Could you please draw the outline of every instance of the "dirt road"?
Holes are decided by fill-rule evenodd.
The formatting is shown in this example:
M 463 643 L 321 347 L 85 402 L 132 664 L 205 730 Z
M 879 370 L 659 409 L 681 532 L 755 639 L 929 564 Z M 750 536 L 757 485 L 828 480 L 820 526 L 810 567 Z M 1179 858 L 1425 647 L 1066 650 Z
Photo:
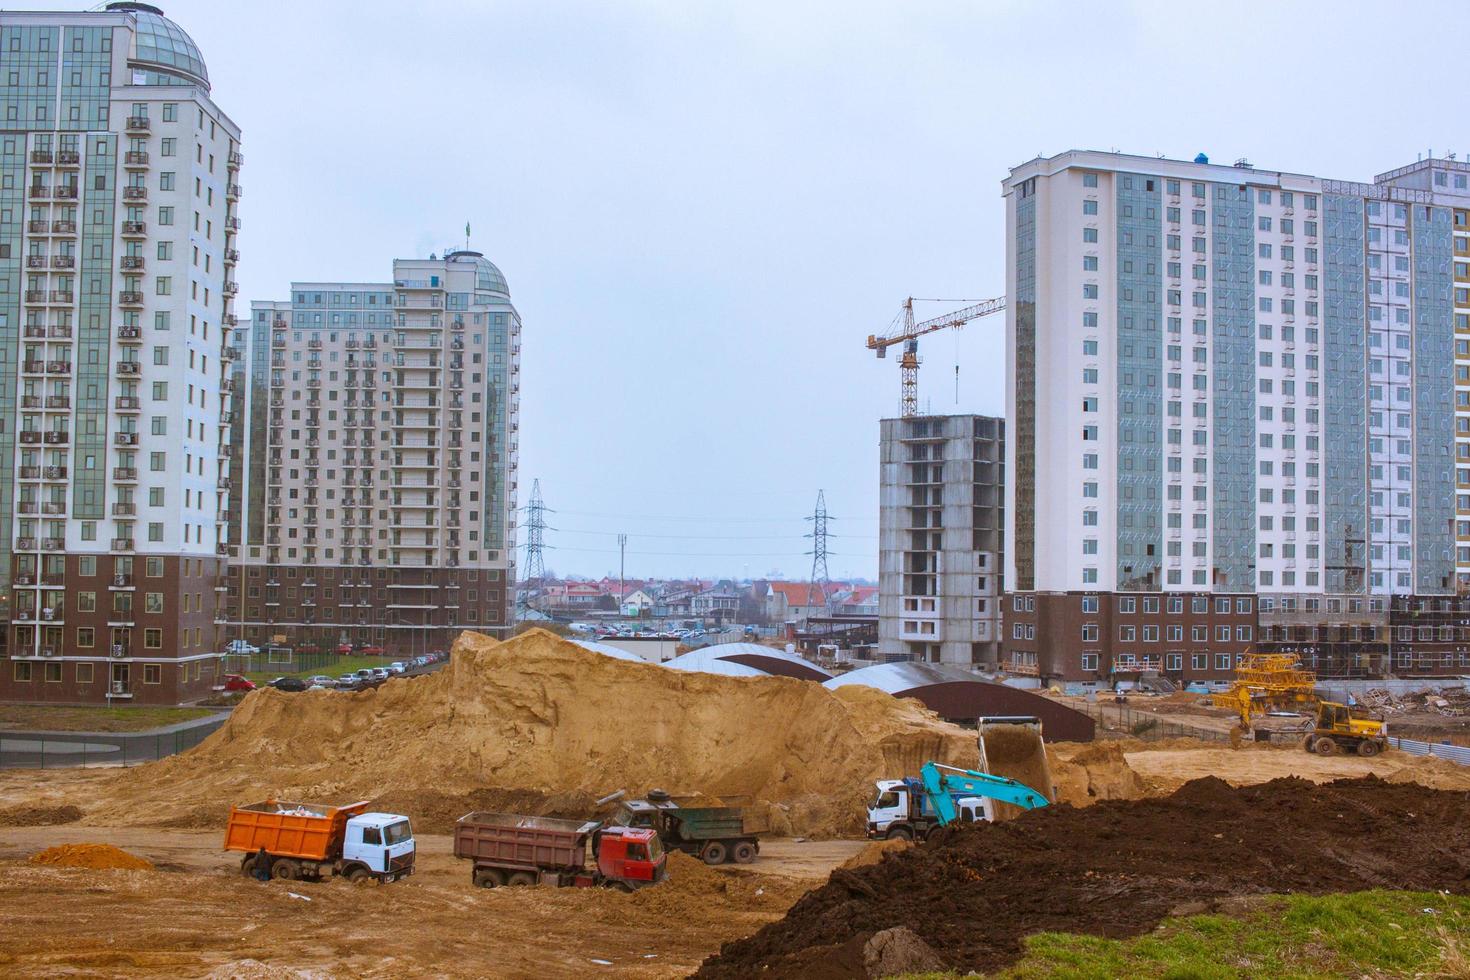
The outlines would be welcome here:
M 418 874 L 394 886 L 355 886 L 336 881 L 315 884 L 263 884 L 239 877 L 232 858 L 220 851 L 217 831 L 72 826 L 0 828 L 0 906 L 7 910 L 7 940 L 0 949 L 0 968 L 9 975 L 76 972 L 104 975 L 237 976 L 463 976 L 495 974 L 580 977 L 599 970 L 615 976 L 685 976 L 724 941 L 748 934 L 782 915 L 792 902 L 862 846 L 858 841 L 768 841 L 752 869 L 709 869 L 689 860 L 675 864 L 669 883 L 631 896 L 598 889 L 473 889 L 466 866 L 452 858 L 448 836 L 420 836 Z M 48 846 L 70 842 L 110 842 L 157 864 L 155 872 L 95 871 L 35 867 L 23 860 Z

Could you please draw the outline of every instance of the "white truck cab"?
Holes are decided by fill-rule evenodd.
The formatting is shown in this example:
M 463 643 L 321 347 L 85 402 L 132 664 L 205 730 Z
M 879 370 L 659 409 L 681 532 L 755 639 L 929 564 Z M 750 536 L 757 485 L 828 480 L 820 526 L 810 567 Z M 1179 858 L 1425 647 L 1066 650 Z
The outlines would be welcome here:
M 401 815 L 377 812 L 368 812 L 350 818 L 346 824 L 342 855 L 342 865 L 359 864 L 386 883 L 413 873 L 416 848 L 409 819 Z
M 898 838 L 923 840 L 939 824 L 937 816 L 915 780 L 880 780 L 875 783 L 876 795 L 868 810 L 868 836 L 873 839 Z M 994 801 L 985 797 L 968 796 L 955 798 L 959 823 L 969 823 L 994 820 Z

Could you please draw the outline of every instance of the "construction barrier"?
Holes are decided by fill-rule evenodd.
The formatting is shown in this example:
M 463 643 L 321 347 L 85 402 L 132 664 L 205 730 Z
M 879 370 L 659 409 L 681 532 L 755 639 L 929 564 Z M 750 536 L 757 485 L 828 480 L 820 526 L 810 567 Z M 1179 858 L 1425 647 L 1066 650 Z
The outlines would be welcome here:
M 1446 759 L 1461 765 L 1470 766 L 1470 747 L 1458 746 L 1445 743 L 1431 743 L 1400 738 L 1389 736 L 1388 741 L 1392 747 L 1412 755 L 1427 756 Z
M 227 711 L 202 723 L 174 731 L 150 733 L 82 733 L 72 734 L 11 732 L 0 733 L 0 769 L 46 769 L 106 766 L 123 767 L 152 762 L 194 747 L 220 727 L 229 715 Z

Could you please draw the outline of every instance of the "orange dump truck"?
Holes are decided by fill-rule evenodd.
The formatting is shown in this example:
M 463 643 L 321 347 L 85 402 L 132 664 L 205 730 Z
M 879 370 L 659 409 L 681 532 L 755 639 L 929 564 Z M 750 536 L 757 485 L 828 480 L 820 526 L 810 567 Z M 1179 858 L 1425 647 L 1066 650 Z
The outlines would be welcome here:
M 242 852 L 241 873 L 255 878 L 266 872 L 275 880 L 317 880 L 335 873 L 354 881 L 373 879 L 388 883 L 413 874 L 416 848 L 407 816 L 369 811 L 367 801 L 341 806 L 269 800 L 230 808 L 223 849 Z

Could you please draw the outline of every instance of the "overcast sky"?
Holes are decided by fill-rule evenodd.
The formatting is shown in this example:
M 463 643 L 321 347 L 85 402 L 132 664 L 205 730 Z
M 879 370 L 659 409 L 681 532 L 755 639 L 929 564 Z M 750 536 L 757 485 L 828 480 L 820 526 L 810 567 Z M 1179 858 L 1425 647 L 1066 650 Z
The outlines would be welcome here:
M 898 368 L 864 350 L 865 337 L 886 327 L 906 295 L 983 299 L 1004 293 L 1004 209 L 998 186 L 1010 167 L 1038 155 L 1084 147 L 1228 162 L 1359 180 L 1446 149 L 1470 152 L 1452 45 L 1433 33 L 1464 21 L 1464 0 L 1412 3 L 1412 24 L 1396 27 L 1380 3 L 972 2 L 453 2 L 164 0 L 162 7 L 202 47 L 218 104 L 243 127 L 241 300 L 286 298 L 290 280 L 386 280 L 393 260 L 462 245 L 465 221 L 473 223 L 472 243 L 504 271 L 523 321 L 520 503 L 537 477 L 551 509 L 547 567 L 562 573 L 617 574 L 616 533 L 628 532 L 628 575 L 807 575 L 806 515 L 824 488 L 832 520 L 831 576 L 876 575 L 878 418 L 897 413 Z M 1004 413 L 1003 317 L 923 341 L 920 402 L 936 412 Z

